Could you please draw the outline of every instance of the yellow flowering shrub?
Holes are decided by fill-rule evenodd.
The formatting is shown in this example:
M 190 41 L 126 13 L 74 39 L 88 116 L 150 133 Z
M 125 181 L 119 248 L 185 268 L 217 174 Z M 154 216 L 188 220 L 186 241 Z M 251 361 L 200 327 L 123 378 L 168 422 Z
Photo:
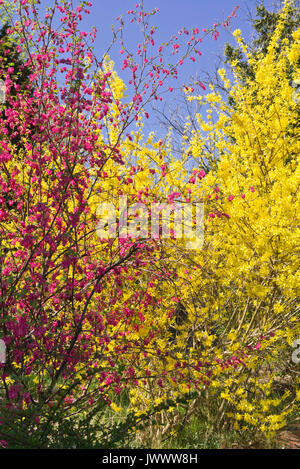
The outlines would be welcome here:
M 215 90 L 201 98 L 187 90 L 187 99 L 200 101 L 203 107 L 211 110 L 206 119 L 204 111 L 195 116 L 199 127 L 191 131 L 192 139 L 183 139 L 182 160 L 171 161 L 169 169 L 184 167 L 186 155 L 192 155 L 195 174 L 209 161 L 211 170 L 203 177 L 184 183 L 184 179 L 178 180 L 176 190 L 189 195 L 191 201 L 197 200 L 198 193 L 205 194 L 205 236 L 203 249 L 193 252 L 180 249 L 178 243 L 166 245 L 175 274 L 171 280 L 161 282 L 165 307 L 167 297 L 171 305 L 173 294 L 185 306 L 186 319 L 176 326 L 176 337 L 172 336 L 166 322 L 161 340 L 155 342 L 156 354 L 147 350 L 147 356 L 139 358 L 144 367 L 161 379 L 146 382 L 131 389 L 132 408 L 147 410 L 157 398 L 166 400 L 179 394 L 186 397 L 188 415 L 193 413 L 203 417 L 212 425 L 232 425 L 235 430 L 259 432 L 269 437 L 299 415 L 297 365 L 292 362 L 293 341 L 300 337 L 299 308 L 299 150 L 299 104 L 295 99 L 291 81 L 299 78 L 300 29 L 293 33 L 293 42 L 284 41 L 279 53 L 277 45 L 287 12 L 284 8 L 266 55 L 259 54 L 255 59 L 242 47 L 255 73 L 255 79 L 240 80 L 238 66 L 233 66 L 234 79 L 231 85 L 223 69 L 219 72 L 234 103 L 233 107 Z M 179 425 L 180 413 L 164 412 L 160 418 L 160 435 Z M 234 36 L 242 45 L 241 32 L 235 31 Z M 158 305 L 152 314 L 164 316 Z M 167 175 L 167 180 L 172 188 L 174 183 Z

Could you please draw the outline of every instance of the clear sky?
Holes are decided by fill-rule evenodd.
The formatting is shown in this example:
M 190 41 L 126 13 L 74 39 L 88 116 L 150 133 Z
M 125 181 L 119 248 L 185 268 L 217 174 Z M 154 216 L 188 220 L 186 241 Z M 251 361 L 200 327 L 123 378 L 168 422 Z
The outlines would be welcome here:
M 144 0 L 144 9 L 149 11 L 157 7 L 160 11 L 154 16 L 153 23 L 159 28 L 155 34 L 156 44 L 166 41 L 171 35 L 178 32 L 182 27 L 203 29 L 212 27 L 213 23 L 227 18 L 232 12 L 235 6 L 239 6 L 237 17 L 232 19 L 230 30 L 241 29 L 244 38 L 248 39 L 254 34 L 249 21 L 249 11 L 254 17 L 257 0 Z M 138 34 L 137 26 L 129 23 L 129 16 L 125 13 L 131 9 L 135 9 L 136 0 L 94 0 L 90 15 L 84 15 L 82 26 L 86 29 L 96 25 L 98 32 L 95 47 L 96 56 L 101 57 L 112 37 L 111 25 L 116 23 L 116 17 L 122 14 L 126 24 L 124 37 L 126 41 L 135 52 L 138 41 L 142 38 Z M 201 49 L 203 55 L 195 64 L 188 60 L 180 72 L 180 81 L 189 82 L 189 77 L 197 75 L 204 78 L 204 72 L 213 73 L 219 56 L 223 54 L 225 42 L 235 43 L 231 33 L 220 27 L 220 35 L 217 41 L 207 37 L 203 42 Z M 117 70 L 121 77 L 129 75 L 123 73 L 121 67 L 123 58 L 120 54 L 120 48 L 118 44 L 110 53 L 111 58 L 115 61 Z M 265 0 L 265 6 L 270 7 L 273 0 Z M 74 5 L 80 3 L 75 1 Z
M 149 11 L 155 8 L 159 8 L 159 12 L 154 16 L 152 22 L 157 28 L 155 35 L 155 41 L 156 45 L 166 41 L 183 27 L 188 29 L 197 28 L 201 31 L 205 28 L 210 29 L 214 23 L 222 21 L 230 15 L 235 7 L 239 6 L 236 13 L 237 17 L 232 19 L 229 30 L 241 29 L 244 39 L 249 40 L 253 34 L 249 19 L 249 14 L 254 17 L 257 0 L 144 0 L 144 10 Z M 83 14 L 83 19 L 80 28 L 88 32 L 94 25 L 98 31 L 94 47 L 94 51 L 99 60 L 103 56 L 112 38 L 111 24 L 117 25 L 116 17 L 122 14 L 125 21 L 124 38 L 131 51 L 136 52 L 137 44 L 142 40 L 136 24 L 130 24 L 127 10 L 134 9 L 138 0 L 91 0 L 93 5 L 89 15 Z M 224 46 L 227 42 L 236 43 L 231 32 L 219 27 L 220 35 L 216 41 L 211 37 L 206 37 L 201 45 L 202 56 L 194 63 L 188 60 L 180 69 L 178 84 L 189 83 L 192 76 L 196 76 L 202 81 L 207 73 L 213 73 L 218 62 L 218 56 L 223 56 Z M 129 72 L 121 70 L 124 57 L 120 53 L 120 45 L 116 44 L 110 52 L 110 57 L 114 60 L 117 72 L 126 81 L 129 76 Z M 157 122 L 153 117 L 146 122 L 145 130 L 152 130 L 152 126 L 158 131 Z M 171 102 L 176 103 L 180 96 L 176 93 L 176 82 L 173 81 L 174 92 L 172 96 L 168 96 Z M 41 7 L 51 6 L 53 0 L 41 0 Z M 271 7 L 273 0 L 264 0 L 265 7 Z M 80 5 L 80 0 L 73 0 L 73 7 Z
M 237 18 L 233 19 L 231 27 L 232 30 L 239 28 L 243 31 L 243 35 L 247 40 L 251 35 L 251 28 L 249 22 L 247 21 L 248 11 L 255 12 L 256 0 L 144 0 L 144 8 L 149 11 L 156 7 L 159 8 L 159 12 L 154 18 L 154 22 L 158 29 L 156 36 L 156 42 L 162 42 L 178 31 L 183 26 L 187 28 L 198 27 L 200 30 L 211 27 L 213 23 L 221 20 L 227 17 L 233 11 L 234 7 L 238 5 Z M 115 21 L 116 17 L 123 13 L 124 20 L 128 19 L 127 10 L 135 8 L 136 0 L 92 0 L 93 5 L 90 16 L 85 15 L 82 24 L 87 27 L 96 26 L 98 30 L 98 36 L 95 47 L 100 56 L 111 37 L 111 26 Z M 208 70 L 212 69 L 214 65 L 216 55 L 222 53 L 225 42 L 232 41 L 231 35 L 227 32 L 221 29 L 222 33 L 217 41 L 208 40 L 203 43 L 203 55 L 201 59 L 201 68 Z M 135 25 L 129 25 L 127 20 L 126 34 L 125 36 L 128 42 L 133 46 L 138 42 L 137 29 Z M 121 58 L 117 52 L 120 48 L 116 48 L 116 54 L 111 54 L 118 64 Z M 264 0 L 267 7 L 272 4 L 272 0 Z M 191 62 L 190 71 L 195 70 Z M 76 0 L 73 4 L 80 3 Z M 186 70 L 187 74 L 190 70 Z

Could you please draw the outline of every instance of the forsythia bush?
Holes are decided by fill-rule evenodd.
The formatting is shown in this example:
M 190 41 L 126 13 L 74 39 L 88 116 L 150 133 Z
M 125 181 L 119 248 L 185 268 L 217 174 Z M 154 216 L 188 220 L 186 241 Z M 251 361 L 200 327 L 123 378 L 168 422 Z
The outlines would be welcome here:
M 193 137 L 185 142 L 182 155 L 192 154 L 195 162 L 194 176 L 190 179 L 189 190 L 191 201 L 201 190 L 205 195 L 205 239 L 203 249 L 189 256 L 172 257 L 177 266 L 176 272 L 164 294 L 165 299 L 170 290 L 175 292 L 185 306 L 189 318 L 178 328 L 178 337 L 171 345 L 167 334 L 161 337 L 158 357 L 149 356 L 142 358 L 153 374 L 160 370 L 163 381 L 154 385 L 153 381 L 131 390 L 132 404 L 141 410 L 160 402 L 185 393 L 190 400 L 185 416 L 195 414 L 202 416 L 213 426 L 233 426 L 236 430 L 259 432 L 269 437 L 299 415 L 299 379 L 296 365 L 291 362 L 292 344 L 300 336 L 299 313 L 299 104 L 290 81 L 299 79 L 299 55 L 300 29 L 294 33 L 292 42 L 285 40 L 279 51 L 278 44 L 287 13 L 287 4 L 265 55 L 259 54 L 254 58 L 247 50 L 238 31 L 234 34 L 256 75 L 242 83 L 237 62 L 233 66 L 233 82 L 226 78 L 225 70 L 219 71 L 234 106 L 213 89 L 204 97 L 187 92 L 189 102 L 197 99 L 207 111 L 207 119 L 204 111 L 197 115 L 198 129 L 191 131 Z M 156 435 L 164 433 L 180 421 L 178 411 L 170 404 L 169 410 L 162 418 L 163 425 Z M 202 168 L 208 160 L 212 169 L 204 178 Z

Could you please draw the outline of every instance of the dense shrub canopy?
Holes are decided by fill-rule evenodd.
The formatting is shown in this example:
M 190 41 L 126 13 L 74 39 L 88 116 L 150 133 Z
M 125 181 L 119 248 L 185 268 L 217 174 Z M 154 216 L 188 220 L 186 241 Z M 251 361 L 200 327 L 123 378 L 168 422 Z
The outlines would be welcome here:
M 179 159 L 172 151 L 172 131 L 163 140 L 143 133 L 143 121 L 148 118 L 147 103 L 161 97 L 161 91 L 172 92 L 167 76 L 175 75 L 179 63 L 198 52 L 200 33 L 193 30 L 188 52 L 177 60 L 178 37 L 163 46 L 170 49 L 173 62 L 162 66 L 163 47 L 156 57 L 147 59 L 146 48 L 154 33 L 149 22 L 154 13 L 145 13 L 142 4 L 132 13 L 137 22 L 144 18 L 145 39 L 138 53 L 142 66 L 123 47 L 124 67 L 132 72 L 133 99 L 127 97 L 125 85 L 107 54 L 99 64 L 78 25 L 88 1 L 73 11 L 66 2 L 58 2 L 40 19 L 36 1 L 15 1 L 17 21 L 7 8 L 11 26 L 8 30 L 24 63 L 0 64 L 0 76 L 5 76 L 6 98 L 0 118 L 0 286 L 1 290 L 0 331 L 7 348 L 7 362 L 1 365 L 0 412 L 0 433 L 3 447 L 113 447 L 148 424 L 148 436 L 159 440 L 182 427 L 195 414 L 210 425 L 271 436 L 297 415 L 299 397 L 297 367 L 291 360 L 294 341 L 299 338 L 299 101 L 295 84 L 299 78 L 300 29 L 285 27 L 290 18 L 289 2 L 283 7 L 266 47 L 251 54 L 238 29 L 234 34 L 241 55 L 231 61 L 231 79 L 222 68 L 219 72 L 228 95 L 224 96 L 213 87 L 204 95 L 185 87 L 186 100 L 200 104 L 194 128 L 187 117 Z M 176 236 L 176 222 L 170 218 L 171 237 L 149 237 L 145 207 L 150 215 L 153 202 L 173 204 L 204 204 L 204 245 L 191 250 L 187 239 Z M 118 218 L 110 220 L 110 229 L 117 228 L 115 238 L 100 230 L 99 218 L 114 211 Z M 136 235 L 121 236 L 119 229 L 124 212 Z M 24 87 L 15 78 L 15 70 L 23 65 L 29 84 Z M 55 31 L 51 27 L 54 14 L 60 15 L 62 27 Z M 241 59 L 251 67 L 251 74 L 241 74 Z M 282 374 L 288 380 L 283 392 L 277 392 Z M 217 35 L 216 24 L 210 32 Z M 94 31 L 88 38 L 93 43 Z

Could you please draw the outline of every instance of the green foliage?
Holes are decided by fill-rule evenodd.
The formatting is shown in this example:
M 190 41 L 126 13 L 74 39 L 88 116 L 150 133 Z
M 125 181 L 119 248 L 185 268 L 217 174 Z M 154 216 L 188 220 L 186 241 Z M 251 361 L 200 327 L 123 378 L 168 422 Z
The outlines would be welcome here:
M 260 53 L 267 54 L 269 45 L 280 18 L 280 9 L 272 11 L 269 10 L 264 6 L 263 1 L 256 7 L 256 18 L 251 22 L 256 36 L 251 45 L 252 53 L 254 58 Z M 235 61 L 237 64 L 237 68 L 239 71 L 241 79 L 245 85 L 248 79 L 253 80 L 255 77 L 255 73 L 252 66 L 248 61 L 239 47 L 235 47 L 228 43 L 226 43 L 224 53 L 226 63 L 232 65 Z M 278 43 L 277 50 L 278 54 L 281 49 L 283 40 L 292 41 L 292 33 L 300 26 L 300 4 L 298 0 L 292 2 L 288 9 L 288 15 L 281 32 L 280 39 Z M 229 104 L 233 106 L 234 104 L 231 96 Z M 293 73 L 290 70 L 290 75 Z
M 265 54 L 267 53 L 268 47 L 278 23 L 280 16 L 280 11 L 270 11 L 261 3 L 257 8 L 256 12 L 257 16 L 253 23 L 253 27 L 257 34 L 257 36 L 253 43 L 254 47 Z M 290 43 L 292 39 L 292 33 L 300 26 L 300 4 L 298 0 L 295 0 L 289 7 L 288 16 L 281 33 L 279 48 L 281 45 L 283 39 L 288 39 Z

